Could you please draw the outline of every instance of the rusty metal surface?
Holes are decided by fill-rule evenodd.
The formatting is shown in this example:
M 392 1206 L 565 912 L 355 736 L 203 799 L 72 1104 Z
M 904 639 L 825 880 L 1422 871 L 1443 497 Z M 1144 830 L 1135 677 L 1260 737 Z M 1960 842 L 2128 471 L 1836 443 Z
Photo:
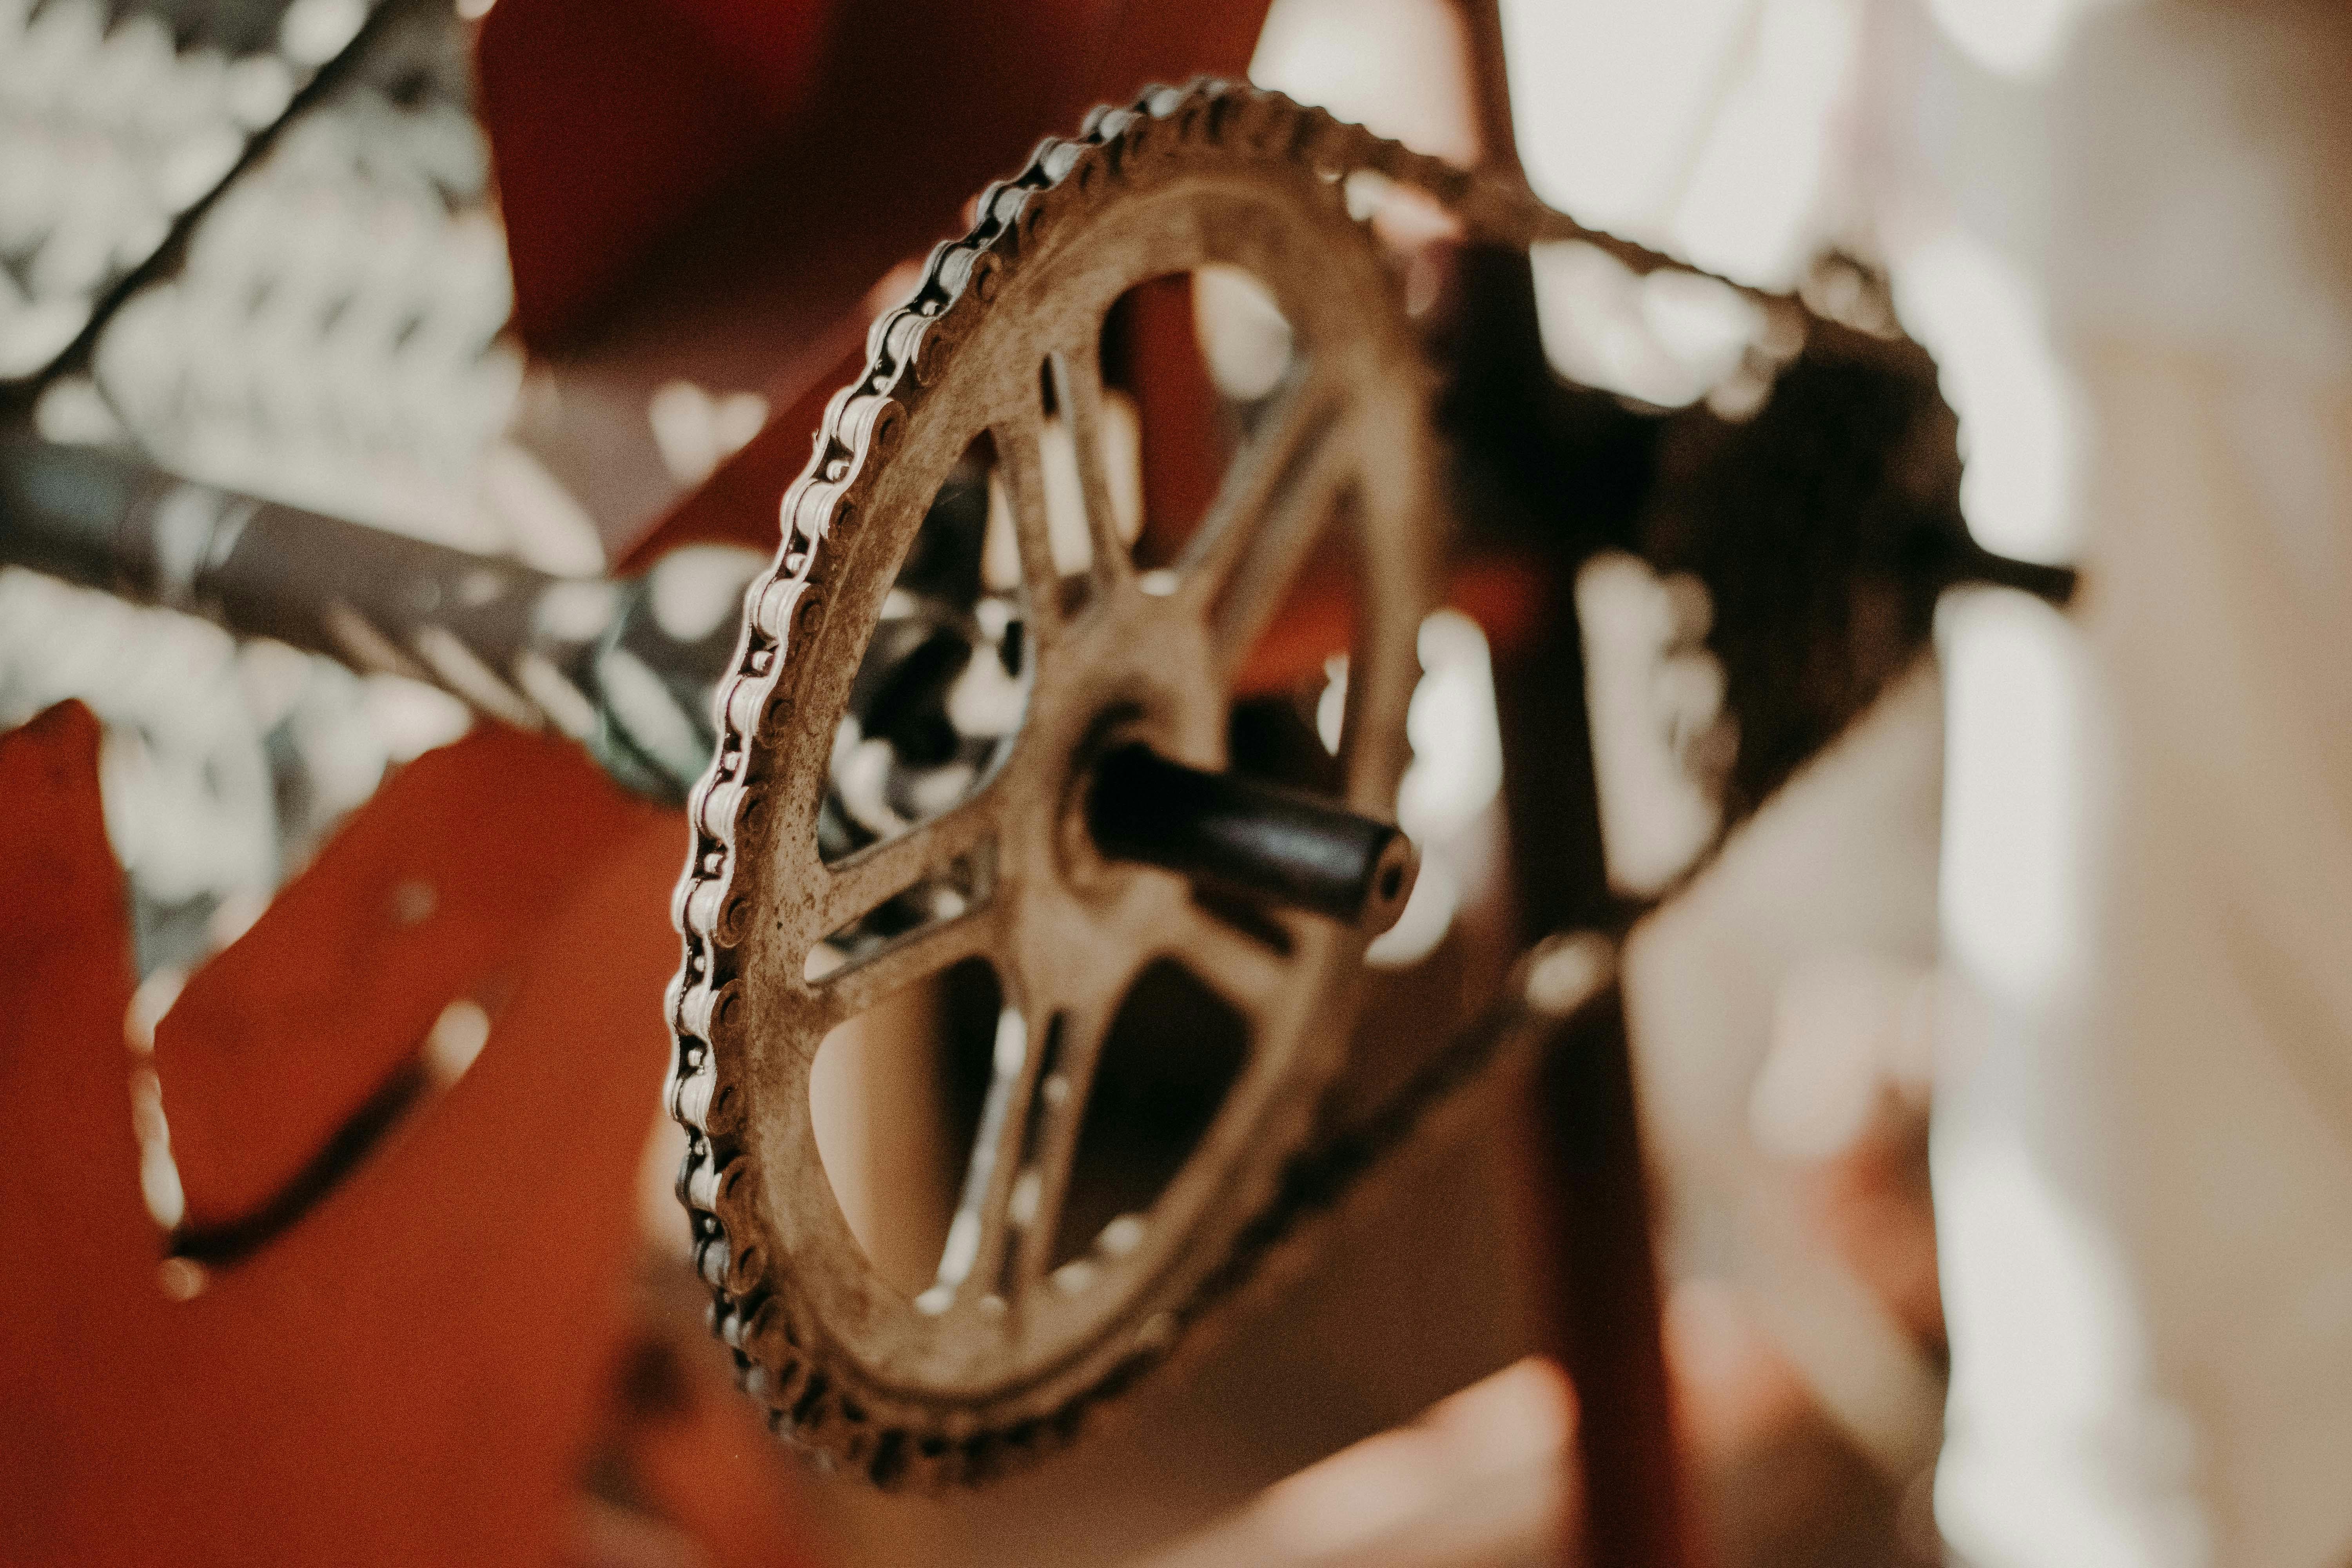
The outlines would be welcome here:
M 1365 596 L 1343 760 L 1347 805 L 1385 811 L 1404 763 L 1403 719 L 1434 543 L 1425 376 L 1374 247 L 1347 216 L 1339 191 L 1287 154 L 1298 111 L 1281 100 L 1200 91 L 1099 119 L 1093 141 L 1046 144 L 1027 176 L 990 192 L 972 237 L 936 252 L 912 303 L 877 322 L 868 374 L 835 402 L 810 471 L 784 500 L 791 528 L 769 581 L 755 584 L 739 670 L 723 692 L 721 756 L 692 803 L 696 855 L 678 900 L 688 948 L 673 1012 L 681 1040 L 672 1101 L 695 1138 L 680 1188 L 696 1208 L 721 1329 L 783 1429 L 886 1482 L 913 1472 L 973 1477 L 1049 1444 L 1087 1400 L 1159 1355 L 1227 1270 L 1244 1232 L 1274 1205 L 1284 1163 L 1308 1138 L 1316 1099 L 1339 1064 L 1363 934 L 1310 920 L 1286 923 L 1286 957 L 1199 909 L 1174 875 L 1104 860 L 1081 827 L 1076 794 L 1091 752 L 1113 739 L 1143 740 L 1182 762 L 1222 767 L 1232 679 L 1335 508 L 1353 532 Z M 1020 543 L 1034 670 L 1019 738 L 990 780 L 940 818 L 828 867 L 819 855 L 816 815 L 850 683 L 894 570 L 952 466 L 981 432 L 992 432 Z M 938 1283 L 915 1302 L 883 1283 L 850 1236 L 820 1167 L 808 1110 L 807 1074 L 824 1033 L 892 992 L 973 953 L 993 959 L 1020 1024 L 999 1062 L 958 1226 Z M 1100 446 L 1097 340 L 1112 300 L 1144 279 L 1222 261 L 1261 278 L 1297 331 L 1300 370 L 1170 579 L 1143 579 L 1112 526 Z M 1128 985 L 1153 957 L 1181 953 L 1253 1024 L 1251 1059 L 1197 1152 L 1135 1232 L 1049 1274 L 1047 1254 L 1096 1051 Z M 970 861 L 988 868 L 970 910 L 814 980 L 811 949 L 901 891 Z M 1041 472 L 1041 366 L 1071 416 L 1093 532 L 1090 567 L 1068 578 L 1055 564 Z M 1017 1220 L 1012 1193 L 1033 1172 L 1043 1191 Z

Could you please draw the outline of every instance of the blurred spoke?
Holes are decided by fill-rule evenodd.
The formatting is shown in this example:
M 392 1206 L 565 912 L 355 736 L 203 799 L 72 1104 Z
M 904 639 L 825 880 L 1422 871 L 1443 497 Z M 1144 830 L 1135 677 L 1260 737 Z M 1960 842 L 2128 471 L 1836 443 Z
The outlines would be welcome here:
M 1110 484 L 1104 414 L 1104 395 L 1097 352 L 1092 344 L 1054 356 L 1051 362 L 1059 407 L 1071 435 L 1092 556 L 1092 569 L 1100 586 L 1110 587 L 1133 574 L 1129 542 L 1121 534 Z
M 1261 569 L 1259 539 L 1303 488 L 1329 494 L 1338 485 L 1332 450 L 1345 405 L 1344 388 L 1310 373 L 1267 417 L 1266 424 L 1233 461 L 1201 527 L 1177 566 L 1184 593 L 1204 603 L 1215 602 L 1234 583 L 1247 558 L 1250 570 Z

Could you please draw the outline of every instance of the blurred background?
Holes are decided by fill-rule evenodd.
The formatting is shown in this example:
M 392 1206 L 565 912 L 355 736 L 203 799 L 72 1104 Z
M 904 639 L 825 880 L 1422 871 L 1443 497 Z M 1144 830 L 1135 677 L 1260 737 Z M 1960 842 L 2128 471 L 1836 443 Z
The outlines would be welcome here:
M 7 1039 L 0 1403 L 9 1561 L 522 1558 L 577 1564 L 1091 1563 L 2340 1564 L 2352 1560 L 2352 682 L 2343 679 L 2352 550 L 2352 19 L 2322 0 L 1305 0 L 855 7 L 788 0 L 0 0 L 0 439 L 128 455 L 163 473 L 569 579 L 670 574 L 673 637 L 728 640 L 743 567 L 698 599 L 680 563 L 764 552 L 820 409 L 968 198 L 1094 104 L 1201 70 L 1240 75 L 1454 163 L 1507 171 L 1574 220 L 1864 328 L 1864 353 L 1801 348 L 1749 291 L 1563 239 L 1494 263 L 1405 202 L 1373 217 L 1444 377 L 1453 518 L 1444 605 L 1423 624 L 1400 820 L 1425 858 L 1412 905 L 1373 949 L 1360 1058 L 1397 1077 L 1475 1015 L 1532 934 L 1606 928 L 1640 1123 L 1633 1225 L 1604 1256 L 1654 1287 L 1656 1446 L 1561 1375 L 1538 1175 L 1563 1123 L 1531 1115 L 1525 1063 L 1482 1077 L 1176 1365 L 1100 1413 L 1073 1449 L 986 1490 L 909 1498 L 819 1473 L 768 1436 L 710 1337 L 673 1183 L 685 1139 L 656 1105 L 680 823 L 568 747 L 558 699 L 392 658 L 328 657 L 18 566 L 0 567 L 0 726 L 86 703 L 105 852 L 73 858 L 68 763 L 12 763 L 4 964 L 25 1010 Z M 925 1277 L 956 1171 L 954 1084 L 916 1021 L 874 1016 L 827 1045 L 814 1089 L 827 1177 L 876 1265 Z M 1139 529 L 1150 539 L 1193 434 L 1144 372 L 1118 397 Z M 1196 285 L 1177 346 L 1225 414 L 1251 400 L 1254 303 Z M 1671 1524 L 1585 1545 L 1580 1442 L 1670 1477 Z M 1257 695 L 1335 746 L 1347 662 L 1291 652 Z M 1570 731 L 1528 690 L 1567 675 Z

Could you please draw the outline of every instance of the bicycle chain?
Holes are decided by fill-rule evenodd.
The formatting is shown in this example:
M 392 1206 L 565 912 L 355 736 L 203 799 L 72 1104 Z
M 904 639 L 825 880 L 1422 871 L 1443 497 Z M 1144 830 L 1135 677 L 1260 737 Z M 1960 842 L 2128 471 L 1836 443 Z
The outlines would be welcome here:
M 783 493 L 782 534 L 773 564 L 747 589 L 744 623 L 715 711 L 720 734 L 710 768 L 689 797 L 692 853 L 673 900 L 682 967 L 667 991 L 675 1048 L 666 1099 L 690 1142 L 676 1186 L 692 1224 L 694 1265 L 713 1295 L 711 1329 L 733 1352 L 740 1384 L 766 1405 L 772 1430 L 882 1486 L 974 1482 L 1013 1468 L 1073 1437 L 1087 1409 L 1125 1388 L 1302 1221 L 1329 1206 L 1530 1028 L 1568 1013 L 1604 978 L 1608 962 L 1580 950 L 1537 949 L 1480 1023 L 1442 1049 L 1370 1116 L 1312 1142 L 1286 1168 L 1272 1200 L 1247 1225 L 1239 1245 L 1186 1301 L 1170 1330 L 1068 1399 L 1052 1415 L 1003 1429 L 919 1431 L 874 1420 L 854 1397 L 840 1392 L 821 1331 L 790 1319 L 759 1286 L 764 1260 L 730 1235 L 758 1234 L 736 1210 L 745 1170 L 743 1102 L 717 1047 L 740 999 L 729 952 L 741 936 L 749 896 L 734 885 L 738 833 L 761 765 L 755 737 L 790 721 L 792 700 L 780 683 L 797 642 L 807 640 L 820 600 L 819 564 L 829 538 L 845 526 L 905 430 L 908 408 L 899 400 L 940 381 L 962 338 L 1069 203 L 1095 198 L 1132 160 L 1193 146 L 1297 161 L 1332 181 L 1370 173 L 1422 194 L 1460 222 L 1466 238 L 1515 247 L 1546 240 L 1579 240 L 1598 247 L 1639 274 L 1665 268 L 1715 276 L 1613 236 L 1599 234 L 1547 207 L 1514 178 L 1458 169 L 1280 95 L 1239 83 L 1201 79 L 1183 88 L 1146 89 L 1130 106 L 1097 108 L 1076 139 L 1047 139 L 1021 173 L 980 195 L 976 221 L 961 239 L 940 243 L 929 255 L 909 301 L 873 322 L 861 377 L 832 397 L 805 470 Z M 1718 279 L 1770 310 L 1823 321 L 1794 299 Z M 1584 953 L 1570 967 L 1593 984 L 1571 996 L 1559 952 Z

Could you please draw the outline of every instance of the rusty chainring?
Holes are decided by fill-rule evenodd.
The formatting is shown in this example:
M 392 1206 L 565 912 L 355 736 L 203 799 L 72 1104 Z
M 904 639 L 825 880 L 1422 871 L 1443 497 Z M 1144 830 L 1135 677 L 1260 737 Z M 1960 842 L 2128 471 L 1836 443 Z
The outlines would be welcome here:
M 1128 1385 L 1307 1210 L 1322 1205 L 1491 1057 L 1526 1015 L 1558 1009 L 1520 994 L 1440 1057 L 1384 1111 L 1342 1140 L 1318 1127 L 1317 1110 L 1344 1056 L 1363 936 L 1305 918 L 1289 921 L 1286 959 L 1200 910 L 1173 874 L 1102 860 L 1072 816 L 1075 785 L 1107 737 L 1144 740 L 1182 762 L 1222 767 L 1231 676 L 1326 520 L 1352 530 L 1361 584 L 1342 753 L 1347 804 L 1385 816 L 1407 756 L 1402 726 L 1441 529 L 1428 372 L 1381 247 L 1348 211 L 1349 177 L 1364 173 L 1420 191 L 1480 240 L 1585 239 L 1642 271 L 1684 265 L 1571 223 L 1507 178 L 1467 174 L 1270 92 L 1209 80 L 1095 112 L 1081 138 L 1043 142 L 1022 174 L 983 192 L 971 232 L 932 252 L 910 302 L 876 321 L 865 374 L 831 401 L 809 467 L 782 498 L 783 544 L 751 587 L 733 672 L 720 686 L 719 755 L 688 804 L 694 848 L 674 907 L 686 954 L 667 1007 L 677 1040 L 667 1102 L 690 1136 L 679 1182 L 719 1332 L 780 1434 L 885 1486 L 982 1480 L 1069 1438 L 1087 1405 Z M 952 468 L 983 432 L 991 438 L 1018 535 L 1034 662 L 1019 734 L 967 796 L 930 820 L 830 863 L 819 853 L 818 823 L 849 689 L 898 566 Z M 913 1299 L 881 1279 L 852 1235 L 821 1164 L 808 1104 L 811 1065 L 826 1031 L 902 987 L 977 954 L 998 969 L 1006 1003 L 982 1125 L 937 1282 Z M 1254 274 L 1294 325 L 1295 366 L 1173 573 L 1138 574 L 1108 521 L 1097 346 L 1107 309 L 1132 285 L 1213 263 Z M 1104 1026 L 1141 965 L 1160 954 L 1185 954 L 1253 1026 L 1247 1063 L 1194 1153 L 1150 1210 L 1108 1228 L 1085 1258 L 1049 1270 L 1052 1227 Z M 1067 413 L 1085 490 L 1091 563 L 1066 576 L 1049 538 L 1040 451 L 1046 399 Z M 946 915 L 839 960 L 813 951 L 907 890 L 953 886 Z

